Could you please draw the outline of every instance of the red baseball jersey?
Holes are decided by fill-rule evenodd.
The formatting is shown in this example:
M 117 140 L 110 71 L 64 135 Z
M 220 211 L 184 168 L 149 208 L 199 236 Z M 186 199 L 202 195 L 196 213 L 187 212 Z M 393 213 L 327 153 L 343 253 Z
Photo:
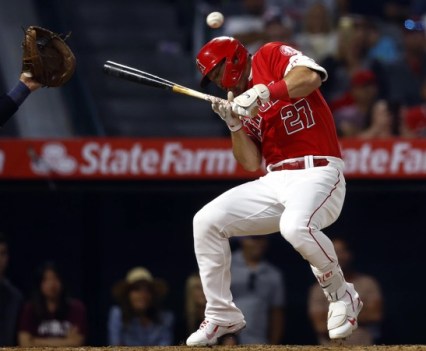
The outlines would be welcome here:
M 301 157 L 308 155 L 341 157 L 340 149 L 332 114 L 320 91 L 317 89 L 309 95 L 303 98 L 288 99 L 288 101 L 276 100 L 263 105 L 257 116 L 251 119 L 244 118 L 244 127 L 246 131 L 258 144 L 267 165 L 276 163 L 285 159 Z M 251 85 L 262 84 L 269 85 L 282 79 L 293 67 L 300 66 L 308 67 L 319 72 L 324 81 L 327 77 L 327 72 L 311 59 L 305 56 L 300 52 L 280 42 L 273 42 L 265 45 L 256 52 L 252 59 L 252 76 Z

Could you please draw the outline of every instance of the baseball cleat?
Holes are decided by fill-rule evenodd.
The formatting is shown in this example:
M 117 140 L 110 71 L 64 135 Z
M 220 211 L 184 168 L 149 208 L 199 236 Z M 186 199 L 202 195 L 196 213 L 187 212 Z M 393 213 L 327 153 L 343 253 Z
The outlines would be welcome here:
M 357 319 L 358 315 L 362 308 L 364 303 L 358 298 L 350 304 L 347 304 L 343 301 L 331 302 L 329 306 L 327 326 L 329 333 L 330 339 L 340 339 L 345 338 L 351 335 L 354 330 L 358 327 Z
M 220 326 L 208 320 L 204 320 L 201 324 L 198 330 L 190 335 L 186 342 L 187 346 L 209 346 L 217 344 L 219 340 L 218 339 L 223 336 L 229 334 L 235 334 L 242 330 L 246 326 L 246 322 L 244 320 L 240 322 L 230 326 Z

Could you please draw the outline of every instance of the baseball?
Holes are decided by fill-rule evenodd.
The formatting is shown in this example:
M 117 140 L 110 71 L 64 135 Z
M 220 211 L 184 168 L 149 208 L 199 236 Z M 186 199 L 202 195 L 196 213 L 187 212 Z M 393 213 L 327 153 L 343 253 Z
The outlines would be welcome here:
M 211 12 L 206 18 L 206 22 L 209 27 L 215 29 L 219 28 L 223 25 L 224 21 L 224 17 L 222 13 L 218 12 Z

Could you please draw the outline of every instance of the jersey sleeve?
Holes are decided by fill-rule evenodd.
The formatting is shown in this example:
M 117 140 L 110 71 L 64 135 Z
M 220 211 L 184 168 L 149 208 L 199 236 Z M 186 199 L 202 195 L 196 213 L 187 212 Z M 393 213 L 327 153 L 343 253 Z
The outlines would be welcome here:
M 276 79 L 281 79 L 291 71 L 294 67 L 301 66 L 307 67 L 319 73 L 323 82 L 328 79 L 327 71 L 319 65 L 311 58 L 305 55 L 292 47 L 279 42 L 275 42 L 273 43 L 269 43 L 263 46 L 256 54 L 256 58 L 261 65 L 268 68 Z
M 260 76 L 264 76 L 266 72 L 270 72 L 273 77 L 277 80 L 282 79 L 289 63 L 290 55 L 283 55 L 280 49 L 283 45 L 282 43 L 275 42 L 277 43 L 270 43 L 266 44 L 258 50 L 253 59 L 256 60 L 256 67 Z
M 326 70 L 315 62 L 314 60 L 304 55 L 300 52 L 297 52 L 299 53 L 290 57 L 289 63 L 286 69 L 285 74 L 285 75 L 289 72 L 295 67 L 299 66 L 303 66 L 315 71 L 320 75 L 323 82 L 327 80 L 328 79 L 328 75 Z

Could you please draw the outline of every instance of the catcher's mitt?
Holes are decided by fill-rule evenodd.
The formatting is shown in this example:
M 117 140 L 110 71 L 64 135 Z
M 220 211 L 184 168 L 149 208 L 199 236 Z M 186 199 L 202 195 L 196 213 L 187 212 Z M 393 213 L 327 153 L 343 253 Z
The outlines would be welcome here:
M 22 71 L 44 86 L 51 87 L 58 87 L 66 83 L 72 76 L 75 70 L 75 56 L 69 47 L 65 42 L 69 35 L 63 38 L 62 36 L 47 29 L 36 26 L 30 26 L 25 30 L 23 44 L 22 42 L 23 55 Z

